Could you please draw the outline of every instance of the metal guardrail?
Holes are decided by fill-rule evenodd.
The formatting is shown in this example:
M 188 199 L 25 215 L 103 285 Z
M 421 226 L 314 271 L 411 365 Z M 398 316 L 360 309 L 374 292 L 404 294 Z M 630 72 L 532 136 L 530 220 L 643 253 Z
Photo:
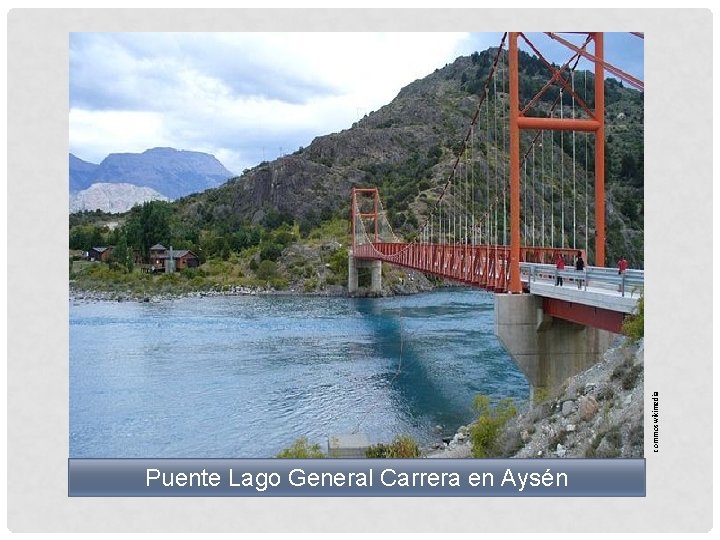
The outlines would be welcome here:
M 584 270 L 580 272 L 573 268 L 558 270 L 553 264 L 527 263 L 520 263 L 521 279 L 533 282 L 543 280 L 549 280 L 555 282 L 558 276 L 576 283 L 580 281 L 586 291 L 589 285 L 619 291 L 624 298 L 627 291 L 632 295 L 636 292 L 641 292 L 644 287 L 644 270 L 629 269 L 620 275 L 617 268 L 586 266 Z

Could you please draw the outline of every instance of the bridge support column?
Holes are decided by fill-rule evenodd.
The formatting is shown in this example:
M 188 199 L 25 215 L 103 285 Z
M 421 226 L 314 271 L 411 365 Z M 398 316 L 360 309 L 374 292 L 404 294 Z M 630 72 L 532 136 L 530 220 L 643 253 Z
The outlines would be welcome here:
M 378 260 L 368 261 L 371 272 L 371 292 L 379 294 L 382 290 L 382 261 Z
M 354 257 L 353 252 L 350 250 L 348 254 L 348 293 L 352 295 L 356 293 L 358 289 L 358 274 L 357 270 L 356 261 Z
M 358 268 L 368 268 L 371 273 L 371 281 L 370 292 L 374 294 L 380 294 L 382 291 L 382 261 L 378 260 L 359 260 L 354 257 L 351 250 L 348 255 L 348 294 L 356 294 L 359 288 L 358 279 Z
M 560 387 L 566 379 L 587 369 L 602 359 L 614 336 L 611 332 L 581 325 L 552 317 L 543 313 L 541 297 L 529 294 L 514 295 L 508 294 L 495 294 L 495 333 L 526 377 L 533 389 L 544 388 L 550 390 Z

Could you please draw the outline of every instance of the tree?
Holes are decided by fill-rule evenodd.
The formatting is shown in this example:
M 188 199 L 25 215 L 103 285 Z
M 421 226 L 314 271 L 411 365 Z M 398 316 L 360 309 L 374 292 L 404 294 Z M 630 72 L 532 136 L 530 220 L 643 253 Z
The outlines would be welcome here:
M 636 177 L 638 168 L 637 163 L 634 157 L 630 154 L 625 153 L 622 157 L 621 161 L 620 176 L 623 178 L 631 179 Z
M 126 226 L 127 241 L 132 246 L 139 250 L 145 258 L 149 255 L 149 248 L 153 245 L 160 242 L 170 242 L 170 220 L 172 208 L 169 203 L 162 201 L 145 202 L 142 206 L 136 206 L 131 209 Z
M 127 242 L 126 236 L 124 233 L 119 235 L 116 245 L 111 255 L 111 261 L 119 265 L 128 272 L 132 272 L 134 266 L 133 261 L 132 252 L 129 250 Z

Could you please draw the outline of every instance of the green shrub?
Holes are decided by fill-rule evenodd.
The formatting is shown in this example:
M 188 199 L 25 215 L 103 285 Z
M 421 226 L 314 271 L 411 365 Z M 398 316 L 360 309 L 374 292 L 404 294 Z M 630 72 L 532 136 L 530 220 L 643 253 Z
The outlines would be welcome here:
M 289 285 L 288 280 L 282 277 L 275 277 L 269 281 L 270 286 L 273 288 L 277 290 L 283 290 L 288 288 Z
M 388 458 L 389 447 L 383 443 L 379 443 L 371 446 L 366 450 L 366 457 L 371 459 L 384 458 Z
M 270 260 L 262 260 L 259 265 L 255 273 L 258 279 L 263 280 L 271 280 L 277 277 L 277 267 L 276 263 Z
M 260 259 L 263 260 L 277 261 L 281 254 L 283 249 L 283 245 L 275 243 L 268 243 L 260 246 Z
M 180 275 L 187 279 L 191 280 L 198 277 L 202 278 L 206 277 L 206 272 L 202 268 L 198 267 L 187 267 L 179 271 Z
M 297 439 L 289 448 L 283 449 L 280 453 L 275 456 L 278 458 L 298 458 L 302 459 L 311 458 L 324 458 L 325 456 L 321 450 L 319 444 L 310 445 L 306 437 L 303 436 Z
M 478 411 L 479 417 L 470 427 L 470 435 L 472 446 L 472 453 L 474 458 L 483 458 L 490 457 L 496 451 L 495 447 L 501 430 L 508 420 L 517 414 L 517 410 L 510 398 L 499 401 L 495 406 L 491 406 L 489 397 L 484 395 L 477 395 L 474 402 L 474 408 Z
M 305 292 L 311 292 L 316 290 L 318 286 L 318 282 L 317 278 L 311 278 L 305 282 L 304 287 Z
M 638 366 L 633 366 L 623 375 L 622 380 L 622 388 L 625 390 L 630 390 L 636 387 L 637 380 L 643 371 L 643 366 L 637 365 Z
M 211 259 L 205 264 L 206 270 L 205 274 L 211 276 L 222 275 L 226 273 L 226 269 L 225 264 L 223 261 L 216 259 Z
M 546 387 L 535 387 L 533 394 L 533 403 L 538 404 L 547 401 L 550 397 L 550 390 Z
M 644 335 L 644 295 L 641 295 L 638 301 L 637 308 L 635 314 L 626 318 L 622 326 L 622 333 L 627 336 L 633 341 L 639 341 Z
M 347 248 L 341 248 L 331 255 L 329 262 L 330 268 L 337 277 L 338 283 L 347 282 L 348 274 L 348 252 Z
M 367 458 L 415 458 L 420 457 L 420 451 L 416 441 L 412 437 L 405 435 L 396 436 L 392 443 L 386 445 L 381 443 L 369 447 L 366 451 Z
M 158 279 L 158 283 L 162 285 L 168 284 L 171 285 L 178 285 L 181 279 L 180 274 L 174 273 L 165 274 L 161 274 Z

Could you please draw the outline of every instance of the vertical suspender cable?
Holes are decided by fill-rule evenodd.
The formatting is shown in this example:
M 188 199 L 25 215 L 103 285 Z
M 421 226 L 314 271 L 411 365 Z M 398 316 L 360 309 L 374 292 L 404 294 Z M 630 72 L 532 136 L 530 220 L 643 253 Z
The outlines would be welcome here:
M 439 210 L 438 221 L 438 244 L 442 244 L 444 242 L 443 237 L 443 232 L 442 209 L 442 199 L 440 199 L 438 205 Z
M 470 172 L 471 176 L 471 244 L 474 246 L 476 243 L 475 218 L 475 212 L 476 214 L 475 205 L 475 162 L 474 139 L 473 138 L 473 143 L 471 146 L 471 168 Z M 486 98 L 486 108 L 488 107 Z
M 544 138 L 544 129 L 541 133 L 541 180 L 540 178 L 542 194 L 541 201 L 541 242 L 542 246 L 546 246 L 545 235 L 545 167 L 545 161 Z
M 470 150 L 469 148 L 465 150 L 465 206 L 463 214 L 465 214 L 465 236 L 463 236 L 463 244 L 468 245 L 468 233 L 470 232 L 468 228 L 468 215 L 470 212 L 470 200 L 468 197 L 468 191 L 470 184 L 470 173 L 469 168 L 471 163 L 470 158 Z M 470 128 L 470 149 L 472 147 L 474 136 L 473 134 L 475 126 L 473 124 Z
M 494 175 L 495 183 L 497 183 L 500 172 L 499 169 L 499 151 L 500 149 L 498 131 L 498 102 L 497 81 L 497 77 L 493 76 L 493 86 L 494 98 L 493 102 L 494 130 L 495 154 L 495 170 Z M 486 185 L 486 218 L 489 224 L 490 209 L 489 207 L 490 201 L 490 178 L 488 177 Z M 490 237 L 488 237 L 488 244 L 490 244 Z
M 528 235 L 527 228 L 527 187 L 529 183 L 527 180 L 527 159 L 523 163 L 523 187 L 522 191 L 523 199 L 523 213 L 522 217 L 523 229 L 523 237 L 521 242 L 521 246 L 526 244 Z
M 551 172 L 551 184 L 550 188 L 551 194 L 551 204 L 550 208 L 551 214 L 550 219 L 551 217 L 551 247 L 555 248 L 555 238 L 554 213 L 555 215 L 554 206 L 554 187 L 555 183 L 554 172 L 554 159 L 555 152 L 554 148 L 555 144 L 554 139 L 554 132 L 551 132 L 550 158 Z M 552 110 L 551 112 L 551 118 L 553 115 Z
M 449 207 L 448 210 L 449 221 L 448 224 L 448 230 L 450 234 L 450 244 L 454 243 L 455 233 L 456 209 L 456 178 L 454 173 L 453 178 L 449 187 L 452 192 L 452 206 L 450 206 L 450 202 L 448 202 Z
M 573 214 L 573 249 L 576 249 L 576 201 L 577 197 L 576 190 L 576 133 L 574 129 L 572 132 L 572 140 L 573 150 L 572 154 L 573 160 L 572 176 L 573 174 L 572 183 Z M 575 71 L 574 68 L 571 72 L 571 87 L 574 93 L 575 89 L 574 78 Z M 575 98 L 573 94 L 572 105 L 572 118 L 575 119 Z
M 564 134 L 562 130 L 560 132 L 560 167 L 561 189 L 561 220 L 560 243 L 560 247 L 565 247 L 564 205 Z M 560 92 L 560 118 L 563 119 L 563 93 L 561 87 Z
M 588 254 L 589 240 L 589 183 L 588 179 L 589 175 L 588 168 L 588 143 L 589 133 L 585 132 L 585 191 L 585 248 L 586 254 Z M 587 91 L 587 69 L 584 72 L 584 94 L 583 98 L 588 102 Z
M 494 202 L 494 229 L 493 244 L 497 246 L 498 242 L 498 212 L 499 200 L 498 195 L 499 179 L 502 175 L 498 172 L 495 176 Z M 501 121 L 501 127 L 502 125 L 502 119 Z M 501 91 L 502 93 L 502 86 Z
M 535 246 L 536 244 L 536 182 L 535 150 L 535 146 L 533 143 L 532 150 L 532 245 Z
M 446 231 L 447 243 L 451 243 L 452 234 L 451 219 L 451 210 L 452 210 L 450 205 L 449 196 L 448 199 L 446 213 L 447 218 Z
M 508 234 L 507 207 L 507 189 L 509 181 L 509 177 L 507 174 L 509 167 L 505 167 L 506 173 L 504 176 L 508 178 L 503 184 L 503 245 L 508 246 L 507 232 Z M 509 95 L 509 89 L 506 89 L 506 80 L 505 75 L 509 72 L 507 54 L 506 57 L 506 65 L 504 70 L 501 70 L 501 88 L 506 95 Z M 507 139 L 508 135 L 506 131 L 502 133 L 503 154 L 509 156 Z M 505 113 L 506 109 L 505 105 L 503 105 L 503 119 L 502 126 L 508 126 L 509 122 L 508 118 Z
M 458 196 L 458 184 L 457 186 L 458 179 L 454 174 L 454 181 L 452 186 L 453 192 L 453 218 L 452 222 L 453 232 L 452 239 L 453 237 L 453 244 L 457 243 L 457 232 L 458 206 L 457 202 Z

